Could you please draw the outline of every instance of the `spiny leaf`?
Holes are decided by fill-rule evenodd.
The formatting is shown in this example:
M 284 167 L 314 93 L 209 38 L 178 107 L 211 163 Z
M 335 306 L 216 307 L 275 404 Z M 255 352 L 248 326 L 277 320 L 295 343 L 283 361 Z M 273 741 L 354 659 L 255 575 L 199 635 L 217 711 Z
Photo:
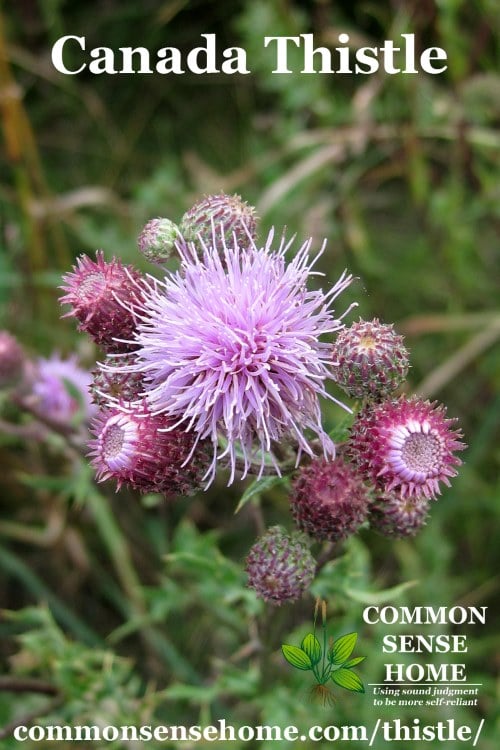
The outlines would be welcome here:
M 282 644 L 282 653 L 287 662 L 296 668 L 303 670 L 310 670 L 312 667 L 312 662 L 310 656 L 304 651 L 302 649 L 292 645 Z
M 357 639 L 357 632 L 352 632 L 337 639 L 334 643 L 328 654 L 328 658 L 331 663 L 337 665 L 343 664 L 351 655 L 355 647 Z
M 331 680 L 339 686 L 347 690 L 354 692 L 364 693 L 365 691 L 362 681 L 356 673 L 348 669 L 342 668 L 332 673 Z
M 320 661 L 322 654 L 322 649 L 319 640 L 312 633 L 308 633 L 303 639 L 301 645 L 301 649 L 309 656 L 311 661 L 314 666 Z

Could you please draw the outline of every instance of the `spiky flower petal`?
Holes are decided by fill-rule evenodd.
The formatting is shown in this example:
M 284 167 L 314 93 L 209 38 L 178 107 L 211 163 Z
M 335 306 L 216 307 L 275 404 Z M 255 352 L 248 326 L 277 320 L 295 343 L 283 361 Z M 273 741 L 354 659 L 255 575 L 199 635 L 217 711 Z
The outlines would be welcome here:
M 316 564 L 305 542 L 296 534 L 289 536 L 281 526 L 275 526 L 270 528 L 252 547 L 246 559 L 246 571 L 248 575 L 248 585 L 256 591 L 258 595 L 266 601 L 278 605 L 284 602 L 291 602 L 297 600 L 311 584 L 314 579 Z
M 92 372 L 93 380 L 91 387 L 92 400 L 97 405 L 104 406 L 114 402 L 131 402 L 138 399 L 143 388 L 143 381 L 139 372 L 124 372 L 121 368 L 125 365 L 135 365 L 135 356 L 130 352 L 117 358 L 113 355 L 108 355 L 104 361 L 98 364 L 97 369 Z
M 457 474 L 456 467 L 463 462 L 453 454 L 467 447 L 460 439 L 462 433 L 453 427 L 457 420 L 446 418 L 446 410 L 444 406 L 414 398 L 401 397 L 397 400 L 389 400 L 365 409 L 359 413 L 352 427 L 349 445 L 350 453 L 362 473 L 386 493 L 396 489 L 403 498 L 416 497 L 435 498 L 440 492 L 440 483 L 450 486 L 450 478 Z
M 87 422 L 95 412 L 95 407 L 92 403 L 89 388 L 92 380 L 90 372 L 80 367 L 76 356 L 71 356 L 65 359 L 54 353 L 50 358 L 40 358 L 35 364 L 35 374 L 33 379 L 31 400 L 34 410 L 45 418 L 68 425 L 78 413 Z
M 173 256 L 175 249 L 175 244 L 180 238 L 180 234 L 179 227 L 172 221 L 166 218 L 158 217 L 149 221 L 142 230 L 138 238 L 138 247 L 140 252 L 148 261 L 158 264 L 163 264 Z
M 415 535 L 425 524 L 429 514 L 429 500 L 425 497 L 403 497 L 396 491 L 380 495 L 371 505 L 369 516 L 370 526 L 383 535 L 389 537 L 401 538 Z
M 4 330 L 0 332 L 0 388 L 5 388 L 17 384 L 22 379 L 26 362 L 26 357 L 23 349 L 14 336 Z
M 145 406 L 133 408 L 123 405 L 102 411 L 95 420 L 92 430 L 94 438 L 89 444 L 90 454 L 99 481 L 111 478 L 116 480 L 118 489 L 124 483 L 142 492 L 158 492 L 170 496 L 193 494 L 200 489 L 202 477 L 210 460 L 204 444 L 200 442 L 195 446 L 194 437 L 181 430 L 171 429 L 172 425 L 164 415 L 151 415 Z
M 303 245 L 288 266 L 284 257 L 290 244 L 282 240 L 277 253 L 271 250 L 272 232 L 264 249 L 227 246 L 205 248 L 203 260 L 191 257 L 188 248 L 180 250 L 183 260 L 182 272 L 167 275 L 163 283 L 153 280 L 146 292 L 137 332 L 137 365 L 123 369 L 141 372 L 145 383 L 144 394 L 153 413 L 162 413 L 202 439 L 209 438 L 214 446 L 213 475 L 217 458 L 229 457 L 233 482 L 239 451 L 245 476 L 253 460 L 260 460 L 262 467 L 273 442 L 291 435 L 298 444 L 298 460 L 302 452 L 312 455 L 313 451 L 303 431 L 308 428 L 316 433 L 324 453 L 330 456 L 334 453 L 333 443 L 322 428 L 319 397 L 326 397 L 325 382 L 331 375 L 329 345 L 320 338 L 342 327 L 331 307 L 333 301 L 350 283 L 353 278 L 344 274 L 329 291 L 308 291 L 306 287 L 314 262 L 309 259 L 310 240 Z M 219 434 L 227 445 L 217 457 Z
M 123 352 L 131 349 L 130 341 L 136 327 L 135 309 L 142 299 L 141 274 L 134 268 L 124 265 L 118 260 L 114 259 L 110 262 L 105 261 L 102 252 L 97 251 L 95 262 L 85 255 L 80 256 L 72 271 L 63 277 L 65 294 L 60 298 L 61 304 L 69 304 L 72 309 L 62 317 L 75 316 L 79 322 L 79 329 L 88 333 L 93 340 L 107 352 Z
M 367 517 L 369 497 L 368 492 L 356 468 L 339 458 L 332 461 L 319 458 L 313 460 L 309 465 L 303 466 L 294 482 L 290 499 L 292 515 L 298 527 L 317 540 L 339 541 L 356 532 Z
M 408 373 L 409 361 L 407 350 L 403 343 L 403 337 L 395 332 L 392 324 L 382 324 L 376 318 L 371 321 L 361 320 L 342 330 L 337 337 L 332 350 L 332 357 L 335 381 L 350 395 L 356 398 L 382 398 L 393 392 L 405 379 Z
M 212 243 L 214 232 L 218 237 L 222 232 L 226 244 L 231 245 L 235 243 L 241 247 L 249 246 L 256 238 L 257 224 L 255 209 L 242 200 L 240 196 L 221 193 L 207 196 L 193 205 L 184 215 L 181 220 L 180 229 L 182 236 L 185 241 L 194 243 L 198 251 L 202 254 L 203 250 L 203 244 L 208 245 Z

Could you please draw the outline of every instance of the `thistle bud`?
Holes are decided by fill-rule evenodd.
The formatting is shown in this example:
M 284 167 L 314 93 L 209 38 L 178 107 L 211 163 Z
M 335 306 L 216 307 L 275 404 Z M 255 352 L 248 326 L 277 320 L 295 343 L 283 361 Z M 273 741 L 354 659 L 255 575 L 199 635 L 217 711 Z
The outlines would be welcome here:
M 100 406 L 105 406 L 112 402 L 123 402 L 127 403 L 137 400 L 144 388 L 141 373 L 123 369 L 133 367 L 135 363 L 135 358 L 133 354 L 127 354 L 118 358 L 112 356 L 107 356 L 103 363 L 98 363 L 98 367 L 92 373 L 94 379 L 90 388 L 93 402 Z
M 138 248 L 142 255 L 149 261 L 156 264 L 162 264 L 169 260 L 174 254 L 175 248 L 175 243 L 180 237 L 179 227 L 172 221 L 166 218 L 159 217 L 151 220 L 145 225 L 138 238 Z
M 184 240 L 188 242 L 193 242 L 198 248 L 201 242 L 209 246 L 213 243 L 214 231 L 217 237 L 223 236 L 225 243 L 229 246 L 233 246 L 234 242 L 240 247 L 246 247 L 256 238 L 257 222 L 254 208 L 250 206 L 237 195 L 230 196 L 223 193 L 208 196 L 198 202 L 184 214 L 181 221 L 180 230 Z
M 98 251 L 96 255 L 96 263 L 87 256 L 81 255 L 73 271 L 63 277 L 64 284 L 61 288 L 66 292 L 60 299 L 61 304 L 70 304 L 72 309 L 62 317 L 75 316 L 79 322 L 78 329 L 87 332 L 95 343 L 108 352 L 124 352 L 135 348 L 132 338 L 136 327 L 136 309 L 143 297 L 141 282 L 141 274 L 135 269 L 129 266 L 123 266 L 119 260 L 114 259 L 109 263 L 104 260 L 102 252 Z
M 380 399 L 393 392 L 405 379 L 408 373 L 409 361 L 408 353 L 403 343 L 403 338 L 395 332 L 392 325 L 384 324 L 375 319 L 371 321 L 361 320 L 342 330 L 336 338 L 332 351 L 334 379 L 351 397 Z
M 211 453 L 207 449 L 207 442 L 200 439 L 197 443 L 194 435 L 179 429 L 172 429 L 172 422 L 163 415 L 152 415 L 145 405 L 122 405 L 104 410 L 99 414 L 92 427 L 94 438 L 89 444 L 90 454 L 99 482 L 112 477 L 117 483 L 117 489 L 126 484 L 142 493 L 151 492 L 162 493 L 168 497 L 194 494 L 201 488 L 204 476 L 211 461 Z
M 316 564 L 305 542 L 298 534 L 288 535 L 282 527 L 276 526 L 270 528 L 251 548 L 246 560 L 246 571 L 248 575 L 248 585 L 256 591 L 258 595 L 266 601 L 276 605 L 297 600 L 311 584 L 314 579 Z
M 429 512 L 429 501 L 425 498 L 409 497 L 403 498 L 400 494 L 394 492 L 380 495 L 371 505 L 369 517 L 370 527 L 387 537 L 401 538 L 414 535 L 425 525 Z
M 0 389 L 9 387 L 18 384 L 23 377 L 26 361 L 25 353 L 16 339 L 6 331 L 0 331 Z
M 367 518 L 369 497 L 368 492 L 361 478 L 353 466 L 338 458 L 333 461 L 318 458 L 301 468 L 294 482 L 290 499 L 292 515 L 299 529 L 318 540 L 339 541 L 354 533 Z

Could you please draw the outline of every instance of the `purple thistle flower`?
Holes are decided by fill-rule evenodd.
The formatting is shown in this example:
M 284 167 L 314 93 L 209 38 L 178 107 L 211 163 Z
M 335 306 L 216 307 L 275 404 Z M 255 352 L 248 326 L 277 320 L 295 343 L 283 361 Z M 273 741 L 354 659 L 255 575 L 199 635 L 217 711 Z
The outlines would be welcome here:
M 400 399 L 385 401 L 371 408 L 366 408 L 359 413 L 352 427 L 349 448 L 352 457 L 363 474 L 384 492 L 398 491 L 402 498 L 416 497 L 435 498 L 440 492 L 440 483 L 450 486 L 450 478 L 457 475 L 456 467 L 463 462 L 453 454 L 467 447 L 461 440 L 461 432 L 453 427 L 457 420 L 446 418 L 446 410 L 444 406 L 414 398 L 401 397 Z
M 304 432 L 308 428 L 317 435 L 325 456 L 334 456 L 334 445 L 322 428 L 319 396 L 338 402 L 325 391 L 325 381 L 332 378 L 330 363 L 331 345 L 320 339 L 342 328 L 341 318 L 335 318 L 331 303 L 353 280 L 345 273 L 329 291 L 308 291 L 306 285 L 315 262 L 323 250 L 312 261 L 309 256 L 311 240 L 304 243 L 288 266 L 284 257 L 291 244 L 282 238 L 278 251 L 272 251 L 273 231 L 263 248 L 228 246 L 222 237 L 222 248 L 205 246 L 203 258 L 199 260 L 193 247 L 179 247 L 182 259 L 182 270 L 167 275 L 163 283 L 153 279 L 145 291 L 142 309 L 138 314 L 136 365 L 123 367 L 123 371 L 140 371 L 145 382 L 144 395 L 153 413 L 167 415 L 178 426 L 195 433 L 199 439 L 210 439 L 214 447 L 214 457 L 207 475 L 212 481 L 217 459 L 228 458 L 231 468 L 230 484 L 233 480 L 239 453 L 245 477 L 253 460 L 259 460 L 263 471 L 266 453 L 272 452 L 272 443 L 286 436 L 294 439 L 298 446 L 297 464 L 302 453 L 314 454 Z M 219 435 L 225 442 L 225 448 L 217 455 Z M 271 453 L 271 459 L 279 474 L 279 469 Z
M 32 390 L 32 398 L 34 409 L 42 416 L 61 423 L 69 423 L 81 409 L 83 420 L 91 418 L 95 412 L 96 408 L 92 403 L 89 389 L 92 379 L 90 372 L 81 368 L 78 364 L 76 356 L 71 356 L 66 359 L 61 358 L 58 354 L 53 354 L 49 359 L 41 358 L 37 361 Z
M 152 416 L 144 403 L 132 407 L 123 403 L 99 413 L 92 427 L 94 439 L 89 442 L 90 454 L 99 482 L 112 477 L 117 483 L 117 490 L 124 483 L 142 492 L 159 492 L 169 496 L 194 494 L 201 487 L 203 475 L 210 460 L 205 444 L 201 442 L 196 443 L 194 437 L 181 430 L 172 430 L 168 418 L 162 415 Z
M 102 251 L 97 251 L 95 262 L 85 255 L 81 255 L 72 271 L 64 275 L 62 289 L 65 293 L 60 299 L 60 304 L 69 304 L 72 309 L 61 317 L 75 316 L 79 323 L 78 329 L 87 333 L 93 341 L 107 352 L 124 352 L 131 348 L 127 342 L 132 336 L 136 326 L 135 306 L 140 303 L 142 295 L 141 274 L 131 266 L 124 266 L 120 261 L 113 258 L 111 262 L 105 261 Z

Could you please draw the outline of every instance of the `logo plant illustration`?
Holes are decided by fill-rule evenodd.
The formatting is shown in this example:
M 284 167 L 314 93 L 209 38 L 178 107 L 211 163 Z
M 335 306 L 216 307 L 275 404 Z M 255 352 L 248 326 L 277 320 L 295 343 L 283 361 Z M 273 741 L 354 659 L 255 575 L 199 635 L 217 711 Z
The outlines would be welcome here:
M 326 601 L 317 599 L 315 607 L 313 622 L 313 632 L 308 634 L 303 638 L 300 647 L 287 644 L 282 644 L 282 652 L 284 657 L 289 664 L 297 669 L 305 671 L 311 671 L 316 682 L 311 689 L 311 695 L 324 705 L 332 705 L 335 700 L 335 696 L 330 687 L 331 682 L 340 687 L 351 692 L 362 693 L 366 692 L 359 675 L 352 669 L 367 658 L 363 656 L 352 657 L 357 641 L 357 632 L 352 632 L 336 638 L 328 638 L 326 623 Z M 322 622 L 321 629 L 322 645 L 316 634 L 316 628 L 319 609 L 321 609 L 321 616 Z

